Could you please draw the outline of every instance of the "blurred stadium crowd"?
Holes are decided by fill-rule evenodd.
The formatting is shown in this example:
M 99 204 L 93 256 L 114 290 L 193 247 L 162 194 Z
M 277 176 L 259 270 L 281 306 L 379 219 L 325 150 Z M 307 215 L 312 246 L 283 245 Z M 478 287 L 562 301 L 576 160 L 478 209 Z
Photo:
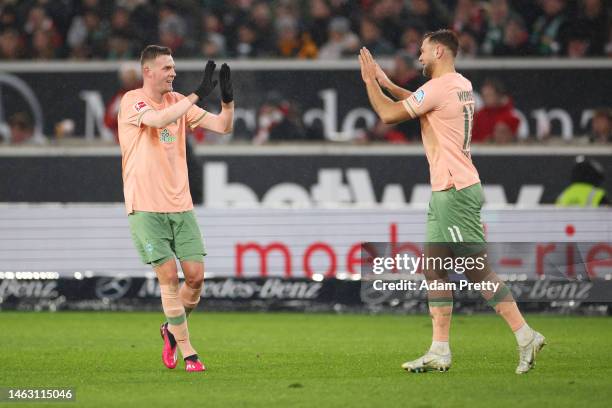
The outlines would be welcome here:
M 105 101 L 104 125 L 116 135 L 118 104 L 124 93 L 141 85 L 139 64 L 133 65 L 144 45 L 154 43 L 170 46 L 176 58 L 278 58 L 323 59 L 354 58 L 359 47 L 366 46 L 378 57 L 393 57 L 387 73 L 395 83 L 407 89 L 416 89 L 425 82 L 417 62 L 422 34 L 447 26 L 459 33 L 461 58 L 482 57 L 612 57 L 612 2 L 606 0 L 244 0 L 0 0 L 0 61 L 65 59 L 74 60 L 120 60 L 119 87 L 111 98 Z M 321 127 L 304 125 L 299 104 L 272 88 L 258 107 L 256 129 L 235 129 L 233 140 L 260 144 L 279 141 L 325 141 Z M 475 114 L 472 142 L 505 144 L 518 142 L 519 118 L 515 111 L 512 92 L 499 78 L 491 77 L 477 87 L 483 101 Z M 379 121 L 366 131 L 356 134 L 354 142 L 410 143 L 420 140 L 420 127 L 417 120 L 391 126 Z M 0 141 L 12 144 L 46 143 L 45 136 L 35 134 L 32 119 L 27 112 L 17 112 L 8 116 L 5 126 L 0 124 Z M 612 109 L 604 106 L 594 111 L 585 139 L 593 143 L 612 143 Z M 74 122 L 70 118 L 55 125 L 56 137 L 73 134 Z M 198 142 L 215 142 L 215 138 L 199 129 L 192 137 Z
M 459 33 L 462 57 L 491 56 L 566 56 L 576 58 L 591 56 L 612 56 L 612 40 L 610 3 L 604 0 L 301 0 L 262 1 L 258 0 L 169 0 L 1 0 L 0 5 L 0 60 L 36 59 L 98 59 L 117 60 L 134 59 L 145 44 L 156 43 L 171 47 L 178 58 L 222 57 L 243 58 L 306 58 L 335 59 L 354 55 L 359 46 L 365 45 L 376 55 L 392 55 L 399 49 L 414 57 L 418 54 L 422 33 L 448 26 Z

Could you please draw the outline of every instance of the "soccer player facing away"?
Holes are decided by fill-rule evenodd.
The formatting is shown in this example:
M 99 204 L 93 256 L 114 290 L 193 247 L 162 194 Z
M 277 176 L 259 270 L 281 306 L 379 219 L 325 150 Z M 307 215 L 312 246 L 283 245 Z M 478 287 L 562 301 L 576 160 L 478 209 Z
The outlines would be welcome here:
M 426 156 L 429 162 L 432 191 L 427 217 L 426 257 L 445 257 L 449 256 L 482 257 L 486 254 L 484 233 L 480 218 L 483 196 L 479 175 L 471 160 L 470 151 L 470 141 L 474 110 L 474 102 L 471 82 L 456 72 L 454 63 L 458 47 L 457 36 L 451 30 L 439 30 L 425 35 L 421 47 L 419 60 L 423 66 L 423 74 L 431 79 L 413 93 L 399 87 L 391 82 L 365 47 L 361 49 L 359 58 L 362 78 L 366 85 L 368 96 L 373 108 L 385 123 L 395 123 L 419 117 Z M 488 302 L 506 321 L 514 333 L 519 346 L 519 363 L 516 369 L 517 374 L 527 373 L 534 365 L 536 355 L 545 344 L 545 338 L 527 325 L 509 290 L 485 262 L 482 269 L 465 272 L 471 281 L 500 283 L 496 291 L 482 291 L 482 295 Z M 428 301 L 433 329 L 432 343 L 428 352 L 418 359 L 404 363 L 401 368 L 413 372 L 421 372 L 430 370 L 447 371 L 451 365 L 451 353 L 449 345 L 449 335 L 453 303 L 452 290 L 428 290 Z M 427 282 L 448 282 L 447 271 L 425 268 L 424 272 Z M 399 101 L 393 101 L 381 91 L 382 86 Z
M 176 76 L 175 65 L 169 48 L 149 44 L 141 53 L 143 87 L 127 92 L 122 98 L 118 115 L 118 133 L 121 149 L 125 204 L 133 241 L 143 262 L 152 265 L 160 284 L 162 307 L 167 320 L 160 329 L 164 344 L 161 361 L 170 369 L 177 366 L 177 345 L 184 359 L 186 371 L 205 371 L 204 367 L 190 341 L 187 319 L 200 300 L 204 274 L 203 258 L 206 254 L 201 233 L 195 217 L 189 188 L 186 158 L 186 126 L 193 128 L 199 126 L 224 135 L 232 130 L 234 113 L 233 92 L 229 65 L 223 64 L 219 76 L 222 99 L 222 111 L 218 114 L 209 113 L 196 105 L 212 92 L 218 82 L 213 80 L 215 63 L 208 60 L 202 81 L 194 92 L 186 96 L 173 91 L 173 81 Z M 175 256 L 179 260 L 185 279 L 180 289 Z

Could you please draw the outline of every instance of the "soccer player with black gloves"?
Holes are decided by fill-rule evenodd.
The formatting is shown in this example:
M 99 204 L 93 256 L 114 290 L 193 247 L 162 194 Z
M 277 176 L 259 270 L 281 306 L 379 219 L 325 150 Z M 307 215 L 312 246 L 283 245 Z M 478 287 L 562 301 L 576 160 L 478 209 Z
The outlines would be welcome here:
M 205 371 L 204 366 L 190 340 L 187 319 L 199 302 L 204 278 L 204 257 L 206 253 L 201 233 L 195 216 L 189 186 L 186 158 L 186 127 L 201 127 L 223 134 L 231 133 L 233 125 L 234 111 L 233 92 L 229 67 L 223 63 L 218 81 L 213 79 L 216 64 L 208 60 L 202 81 L 194 92 L 186 96 L 173 91 L 172 83 L 176 76 L 175 65 L 169 48 L 152 44 L 144 49 L 141 56 L 143 87 L 127 92 L 122 99 L 118 116 L 118 134 L 121 147 L 125 205 L 133 241 L 143 263 L 151 265 L 159 280 L 162 305 L 166 320 L 159 329 L 163 340 L 162 362 L 169 368 L 176 368 L 178 349 L 182 354 L 187 372 Z M 221 112 L 217 114 L 210 113 L 196 105 L 212 93 L 219 81 L 222 97 Z M 179 286 L 176 258 L 178 259 L 185 277 L 184 283 Z

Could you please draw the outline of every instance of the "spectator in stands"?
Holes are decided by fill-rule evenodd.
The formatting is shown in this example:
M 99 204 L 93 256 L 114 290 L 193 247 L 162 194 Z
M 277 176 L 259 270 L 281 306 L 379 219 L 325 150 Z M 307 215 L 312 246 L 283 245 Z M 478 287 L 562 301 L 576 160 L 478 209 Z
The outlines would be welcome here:
M 565 44 L 565 52 L 567 57 L 572 58 L 582 58 L 587 57 L 590 46 L 590 41 L 589 34 L 585 26 L 581 26 L 576 24 L 568 29 L 567 36 Z
M 458 58 L 473 58 L 477 57 L 478 53 L 479 46 L 475 35 L 471 31 L 467 30 L 462 32 L 458 34 L 459 45 Z
M 237 40 L 235 47 L 233 51 L 233 55 L 237 58 L 250 58 L 258 56 L 258 49 L 256 48 L 257 34 L 255 28 L 251 23 L 246 22 L 239 25 L 237 31 Z
M 458 0 L 457 2 L 452 20 L 452 29 L 457 33 L 468 32 L 478 41 L 485 27 L 485 16 L 483 8 L 481 6 L 479 1 L 475 0 Z
M 40 38 L 41 32 L 45 33 L 49 38 L 49 45 L 55 49 L 50 53 L 56 56 L 60 57 L 60 49 L 62 45 L 62 39 L 58 32 L 52 19 L 47 14 L 45 10 L 42 6 L 36 5 L 30 9 L 27 15 L 27 19 L 24 25 L 23 29 L 25 33 L 29 47 L 31 50 L 35 48 L 35 38 L 37 31 Z M 37 45 L 41 45 L 41 38 L 36 39 Z
M 421 44 L 423 35 L 425 31 L 424 27 L 417 23 L 406 26 L 404 29 L 401 38 L 401 49 L 407 53 L 411 56 L 416 59 L 419 57 Z
M 363 6 L 360 1 L 340 0 L 327 0 L 330 5 L 331 9 L 331 14 L 334 16 L 341 16 L 345 17 L 349 19 L 355 19 L 356 15 L 360 14 L 361 9 L 362 10 Z M 390 0 L 394 1 L 402 3 L 402 0 Z M 385 1 L 383 0 L 376 0 L 379 1 Z M 286 0 L 289 1 L 293 0 Z
M 596 110 L 593 115 L 591 122 L 591 131 L 589 137 L 591 142 L 598 143 L 612 143 L 612 109 L 606 108 L 602 108 Z
M 200 21 L 201 25 L 201 34 L 211 33 L 212 32 L 216 33 L 223 34 L 224 28 L 219 15 L 210 9 L 207 9 L 202 12 Z
M 226 46 L 225 41 L 225 36 L 215 32 L 211 32 L 204 35 L 200 43 L 200 48 L 201 54 L 205 57 L 213 59 L 216 58 L 222 58 L 227 56 Z
M 7 28 L 12 28 L 17 30 L 19 25 L 18 22 L 17 12 L 14 6 L 10 4 L 0 5 L 0 30 L 3 30 Z
M 358 36 L 350 30 L 350 21 L 344 17 L 337 17 L 332 19 L 329 26 L 329 41 L 319 50 L 318 58 L 323 59 L 338 59 L 345 56 L 354 56 L 359 49 L 360 41 Z
M 118 124 L 117 119 L 121 99 L 125 93 L 131 90 L 139 88 L 142 86 L 142 79 L 140 65 L 135 63 L 129 63 L 125 62 L 120 66 L 118 76 L 120 84 L 120 88 L 112 97 L 107 104 L 104 117 L 104 125 L 111 130 L 117 139 Z
M 297 21 L 292 17 L 285 16 L 279 19 L 276 24 L 277 30 L 277 41 L 276 54 L 281 57 L 286 58 L 294 57 L 303 58 L 316 58 L 318 51 L 316 44 L 312 39 L 309 32 L 300 33 L 297 25 Z
M 579 0 L 579 9 L 577 18 L 574 24 L 575 29 L 581 31 L 588 43 L 588 49 L 586 54 L 590 56 L 599 55 L 603 55 L 605 46 L 610 28 L 610 20 L 609 11 L 604 1 L 600 0 Z
M 410 91 L 414 91 L 424 84 L 425 81 L 420 71 L 417 60 L 408 53 L 400 49 L 394 56 L 393 65 L 389 78 L 397 85 Z
M 529 53 L 544 56 L 556 55 L 575 57 L 612 55 L 609 0 L 434 0 L 313 0 L 305 3 L 292 0 L 234 0 L 225 2 L 217 0 L 155 0 L 61 0 L 0 1 L 0 35 L 5 32 L 0 58 L 17 59 L 31 47 L 35 31 L 42 30 L 50 34 L 54 52 L 44 52 L 59 58 L 95 59 L 99 58 L 120 59 L 127 58 L 143 44 L 162 43 L 170 46 L 178 58 L 195 58 L 200 53 L 211 56 L 238 55 L 260 58 L 279 55 L 291 58 L 313 57 L 320 49 L 322 58 L 338 58 L 353 54 L 360 43 L 384 44 L 383 51 L 372 49 L 378 55 L 388 53 L 388 43 L 395 48 L 401 48 L 418 57 L 422 34 L 436 28 L 450 26 L 459 34 L 463 56 L 487 55 L 520 57 Z M 200 22 L 197 17 L 200 3 L 207 7 Z M 279 40 L 279 21 L 285 31 L 283 40 Z M 252 45 L 249 38 L 253 31 L 256 37 Z M 359 30 L 360 38 L 350 30 Z M 8 44 L 9 40 L 20 45 Z
M 511 11 L 507 0 L 492 0 L 489 4 L 487 10 L 487 26 L 482 43 L 481 50 L 484 55 L 492 55 L 495 49 L 503 43 L 505 28 L 513 14 Z
M 250 19 L 256 31 L 257 35 L 256 43 L 255 47 L 257 48 L 259 56 L 269 56 L 273 55 L 275 47 L 275 31 L 272 18 L 272 13 L 269 4 L 263 1 L 257 1 L 254 5 L 250 15 Z
M 531 28 L 534 24 L 537 18 L 541 16 L 542 12 L 541 5 L 542 0 L 511 0 L 511 4 L 514 11 L 515 10 L 521 18 L 526 27 Z
M 9 144 L 23 144 L 32 138 L 33 134 L 33 126 L 30 117 L 26 113 L 22 112 L 18 112 L 10 117 L 8 121 L 10 132 L 10 137 Z
M 66 42 L 67 34 L 73 18 L 78 14 L 76 10 L 79 10 L 74 0 L 51 1 L 49 0 L 35 0 L 44 7 L 46 13 L 53 22 L 54 27 L 58 34 L 57 45 L 61 58 L 66 58 L 68 55 L 68 50 Z M 88 4 L 85 0 L 82 4 Z
M 130 23 L 130 13 L 128 9 L 119 7 L 113 11 L 110 22 L 110 29 L 113 31 L 117 31 L 130 32 L 130 34 L 136 36 Z
M 54 46 L 52 38 L 53 38 L 53 31 L 40 29 L 34 32 L 31 39 L 29 58 L 36 60 L 49 60 L 59 58 L 59 50 Z
M 279 0 L 276 5 L 275 10 L 275 20 L 280 20 L 286 18 L 290 18 L 294 20 L 298 25 L 302 22 L 303 18 L 302 19 L 300 4 L 293 0 Z
M 157 13 L 154 5 L 148 0 L 116 0 L 116 6 L 126 8 L 130 13 L 130 21 L 131 25 L 136 32 L 140 45 L 145 44 L 153 44 L 157 42 L 158 36 L 158 13 Z
M 70 27 L 67 40 L 70 48 L 70 57 L 78 59 L 98 59 L 106 57 L 107 51 L 107 43 L 109 35 L 109 25 L 107 21 L 102 21 L 100 17 L 100 11 L 97 9 L 88 8 L 83 11 L 83 14 L 74 18 Z
M 209 10 L 205 10 L 201 16 L 200 23 L 201 27 L 200 32 L 200 47 L 204 55 L 219 53 L 226 55 L 228 52 L 228 44 L 226 36 L 223 33 L 223 26 L 218 15 Z M 202 49 L 206 43 L 209 43 L 209 50 L 206 52 Z
M 54 25 L 53 21 L 47 14 L 45 10 L 42 6 L 36 5 L 30 9 L 27 14 L 27 19 L 25 23 L 23 28 L 27 36 L 31 36 L 38 30 L 54 30 Z
M 23 57 L 25 48 L 23 42 L 23 40 L 16 29 L 10 26 L 6 26 L 0 34 L 0 60 L 12 60 L 19 59 Z
M 543 14 L 535 21 L 532 32 L 531 43 L 535 51 L 539 55 L 558 55 L 562 50 L 563 45 L 568 24 L 568 19 L 566 13 L 566 0 L 542 0 L 542 4 Z
M 382 35 L 385 39 L 393 44 L 399 44 L 401 40 L 402 30 L 403 25 L 412 21 L 413 20 L 408 19 L 407 11 L 404 7 L 403 2 L 394 0 L 381 0 L 373 3 L 367 13 L 362 13 L 372 19 L 382 32 Z
M 184 18 L 178 13 L 176 5 L 170 1 L 162 5 L 159 10 L 159 39 L 160 45 L 170 48 L 175 58 L 184 58 L 192 55 L 192 49 L 193 45 L 187 37 L 187 24 Z
M 481 95 L 484 105 L 482 108 L 475 113 L 472 134 L 472 143 L 492 142 L 499 144 L 510 143 L 516 141 L 516 135 L 520 121 L 513 111 L 513 105 L 511 97 L 507 94 L 502 83 L 495 79 L 486 79 L 481 88 Z
M 417 20 L 424 24 L 426 31 L 433 31 L 447 27 L 449 23 L 449 19 L 448 12 L 444 6 L 436 0 L 410 0 L 409 13 L 411 19 Z
M 324 45 L 328 40 L 328 26 L 331 19 L 331 10 L 327 0 L 312 0 L 310 3 L 310 19 L 308 23 L 307 30 L 310 36 L 318 48 Z
M 134 59 L 137 57 L 132 40 L 133 37 L 126 31 L 117 30 L 112 32 L 109 38 L 108 45 L 108 51 L 107 58 L 110 60 L 127 60 Z
M 382 37 L 380 29 L 373 20 L 368 17 L 364 17 L 361 19 L 360 30 L 362 45 L 368 48 L 373 55 L 378 56 L 392 55 L 395 51 L 393 46 L 388 41 Z
M 531 52 L 529 44 L 529 37 L 521 18 L 517 16 L 514 16 L 509 19 L 504 28 L 504 35 L 502 43 L 496 46 L 493 51 L 493 56 L 516 57 L 523 57 L 529 55 Z
M 19 145 L 28 144 L 46 144 L 46 139 L 41 135 L 35 135 L 33 123 L 30 115 L 24 112 L 17 112 L 9 117 L 8 122 L 10 133 L 10 138 L 9 143 L 14 145 L 21 144 Z
M 583 156 L 578 156 L 571 173 L 571 183 L 560 195 L 556 201 L 556 205 L 562 207 L 590 207 L 609 206 L 610 202 L 609 198 L 605 190 L 599 187 L 604 183 L 605 175 L 603 167 L 599 162 L 591 159 L 587 159 Z
M 82 0 L 78 1 L 73 1 L 74 5 L 74 11 L 76 11 L 76 15 L 82 15 L 85 10 L 90 9 L 94 9 L 98 11 L 100 19 L 104 21 L 110 21 L 111 15 L 113 10 L 115 6 L 120 7 L 122 6 L 119 4 L 115 4 L 116 0 Z M 33 0 L 42 3 L 50 3 L 50 0 Z M 61 2 L 65 2 L 67 0 L 61 0 Z
M 126 8 L 118 7 L 112 13 L 110 21 L 111 40 L 113 38 L 124 40 L 129 40 L 129 45 L 121 42 L 115 46 L 113 44 L 109 44 L 109 59 L 119 59 L 136 58 L 137 56 L 138 50 L 142 48 L 142 42 L 139 31 L 134 26 L 131 21 L 130 11 Z M 122 53 L 117 49 L 117 47 L 122 49 L 126 47 L 130 51 Z M 124 53 L 124 57 L 120 55 Z M 133 54 L 130 56 L 126 55 L 128 54 Z
M 264 103 L 260 108 L 258 114 L 258 125 L 256 134 L 253 140 L 253 144 L 262 144 L 271 141 L 279 141 L 302 140 L 306 139 L 306 131 L 295 106 L 291 102 L 284 98 L 277 91 L 272 91 L 267 95 Z

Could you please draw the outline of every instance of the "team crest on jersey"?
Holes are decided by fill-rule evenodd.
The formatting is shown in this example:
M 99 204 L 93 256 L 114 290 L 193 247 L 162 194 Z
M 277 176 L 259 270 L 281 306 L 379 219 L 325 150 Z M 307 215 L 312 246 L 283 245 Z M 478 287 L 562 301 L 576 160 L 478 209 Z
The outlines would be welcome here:
M 147 104 L 143 101 L 138 101 L 134 106 L 134 110 L 135 108 L 136 112 L 139 112 L 146 107 L 147 107 Z
M 163 143 L 171 143 L 176 141 L 176 137 L 172 135 L 168 129 L 166 128 L 165 128 L 160 132 L 159 137 L 159 141 Z
M 419 105 L 423 102 L 425 95 L 423 89 L 418 89 L 414 94 L 414 98 L 417 104 Z

